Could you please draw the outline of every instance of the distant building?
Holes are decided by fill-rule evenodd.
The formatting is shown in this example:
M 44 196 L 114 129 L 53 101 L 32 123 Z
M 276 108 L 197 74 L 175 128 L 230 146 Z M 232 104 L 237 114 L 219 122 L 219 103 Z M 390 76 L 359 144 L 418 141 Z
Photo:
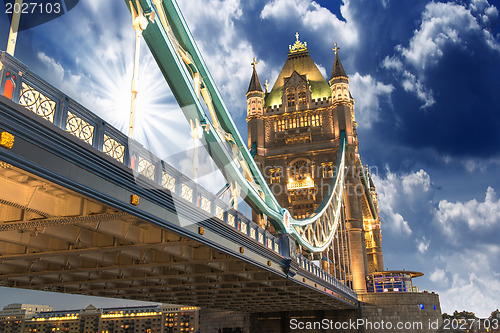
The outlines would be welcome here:
M 72 310 L 52 311 L 52 307 L 41 305 L 12 304 L 5 307 L 0 313 L 0 333 L 50 332 L 93 333 L 156 333 L 199 332 L 199 309 L 195 307 L 190 307 L 171 305 L 108 308 L 98 309 L 92 305 L 80 310 Z
M 24 304 L 19 303 L 15 303 L 4 307 L 3 311 L 0 311 L 0 333 L 12 333 L 23 332 L 25 319 L 26 318 L 32 315 L 43 312 L 52 311 L 52 307 L 46 305 Z
M 414 285 L 412 279 L 416 277 L 420 277 L 424 275 L 424 274 L 420 272 L 401 270 L 393 270 L 389 271 L 374 272 L 367 280 L 367 291 L 370 292 L 380 293 L 383 292 L 418 292 L 418 287 Z

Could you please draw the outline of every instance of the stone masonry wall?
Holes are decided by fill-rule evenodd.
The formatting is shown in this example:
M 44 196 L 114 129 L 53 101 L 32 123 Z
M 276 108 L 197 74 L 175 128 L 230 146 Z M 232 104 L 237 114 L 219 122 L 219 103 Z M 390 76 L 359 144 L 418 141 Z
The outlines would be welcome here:
M 364 325 L 364 333 L 398 332 L 405 333 L 433 333 L 437 331 L 442 322 L 440 303 L 438 294 L 433 293 L 423 292 L 421 293 L 378 293 L 360 294 L 358 295 L 361 302 L 361 316 L 366 322 Z M 393 329 L 388 329 L 390 325 Z

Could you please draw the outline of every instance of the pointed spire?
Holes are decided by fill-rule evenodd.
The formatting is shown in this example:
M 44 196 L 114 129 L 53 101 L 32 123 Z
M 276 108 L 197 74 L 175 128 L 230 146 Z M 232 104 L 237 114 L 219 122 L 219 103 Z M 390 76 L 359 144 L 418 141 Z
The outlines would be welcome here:
M 369 181 L 370 189 L 371 189 L 375 190 L 375 186 L 372 179 L 371 174 L 367 171 Z
M 336 77 L 342 77 L 340 76 L 346 77 L 348 77 L 347 76 L 338 55 L 338 50 L 341 48 L 337 46 L 337 43 L 335 43 L 335 47 L 333 49 L 335 52 L 335 59 L 333 68 L 331 78 L 332 79 Z
M 253 72 L 249 86 L 247 93 L 254 91 L 256 91 L 263 92 L 261 84 L 256 71 L 256 65 L 258 64 L 256 60 L 256 58 L 254 58 L 252 63 L 251 64 L 253 67 Z

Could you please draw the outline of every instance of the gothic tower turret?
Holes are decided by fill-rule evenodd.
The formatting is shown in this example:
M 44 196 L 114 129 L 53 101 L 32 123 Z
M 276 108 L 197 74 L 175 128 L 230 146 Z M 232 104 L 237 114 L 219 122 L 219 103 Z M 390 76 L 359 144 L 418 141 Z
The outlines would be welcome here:
M 264 143 L 263 138 L 263 119 L 262 121 L 264 99 L 264 95 L 260 81 L 257 74 L 256 67 L 257 63 L 255 57 L 252 63 L 253 71 L 248 90 L 246 94 L 247 102 L 247 111 L 248 133 L 248 146 L 250 150 L 255 150 L 257 145 L 262 147 Z
M 352 142 L 355 131 L 354 102 L 349 89 L 349 79 L 340 61 L 337 43 L 335 43 L 335 47 L 333 49 L 335 52 L 335 58 L 331 76 L 329 81 L 332 101 L 332 106 L 336 109 L 338 117 L 334 124 L 336 135 L 342 130 L 346 131 L 346 136 L 349 142 Z

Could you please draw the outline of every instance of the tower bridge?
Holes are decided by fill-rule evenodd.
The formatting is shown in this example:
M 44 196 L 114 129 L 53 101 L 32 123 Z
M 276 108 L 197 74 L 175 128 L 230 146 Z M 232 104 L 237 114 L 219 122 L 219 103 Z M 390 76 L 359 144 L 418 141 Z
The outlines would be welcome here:
M 232 310 L 239 309 L 251 312 L 282 309 L 287 303 L 290 308 L 299 300 L 303 308 L 354 308 L 358 305 L 355 293 L 332 276 L 295 251 L 293 242 L 286 236 L 274 236 L 133 141 L 58 90 L 42 81 L 15 59 L 2 52 L 4 77 L 11 73 L 17 73 L 12 101 L 1 95 L 0 124 L 2 139 L 0 179 L 1 183 L 0 279 L 3 286 L 201 306 Z
M 144 38 L 188 122 L 196 148 L 200 139 L 228 183 L 219 193 L 230 192 L 232 200 L 228 203 L 154 155 L 133 139 L 135 105 L 132 101 L 129 137 L 30 71 L 22 62 L 5 52 L 0 54 L 0 286 L 189 305 L 223 310 L 270 314 L 287 311 L 351 311 L 349 317 L 361 308 L 363 295 L 380 289 L 374 274 L 384 270 L 381 246 L 381 226 L 375 187 L 359 156 L 353 99 L 336 44 L 332 74 L 328 82 L 322 76 L 297 32 L 295 43 L 289 47 L 286 61 L 272 89 L 261 89 L 255 58 L 247 95 L 248 142 L 242 140 L 174 0 L 145 0 L 125 3 L 132 12 L 137 39 Z M 252 207 L 252 219 L 248 218 L 236 209 L 239 195 Z M 137 92 L 133 83 L 133 102 Z

